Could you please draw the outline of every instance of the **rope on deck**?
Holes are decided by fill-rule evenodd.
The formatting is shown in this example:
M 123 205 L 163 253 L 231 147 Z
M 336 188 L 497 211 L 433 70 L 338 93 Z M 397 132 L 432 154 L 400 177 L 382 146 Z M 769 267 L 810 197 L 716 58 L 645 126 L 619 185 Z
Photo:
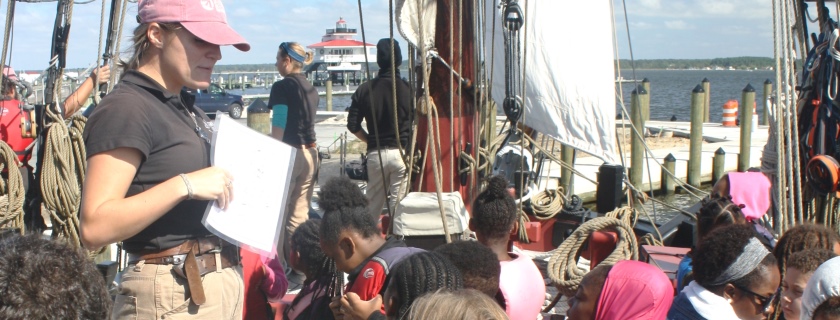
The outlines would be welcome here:
M 549 277 L 562 294 L 569 296 L 574 295 L 582 279 L 588 271 L 577 267 L 580 249 L 594 231 L 608 230 L 615 231 L 618 237 L 615 250 L 597 265 L 612 265 L 622 260 L 638 260 L 638 244 L 632 227 L 624 221 L 611 217 L 599 217 L 586 222 L 579 227 L 563 242 L 555 253 L 550 258 L 547 269 Z

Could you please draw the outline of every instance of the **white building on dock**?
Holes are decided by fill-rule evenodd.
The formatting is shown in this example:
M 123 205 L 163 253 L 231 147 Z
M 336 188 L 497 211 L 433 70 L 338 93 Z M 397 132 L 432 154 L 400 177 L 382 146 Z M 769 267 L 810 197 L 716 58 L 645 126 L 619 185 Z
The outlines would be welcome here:
M 314 62 L 305 70 L 315 85 L 322 85 L 328 76 L 332 78 L 333 82 L 357 84 L 362 81 L 362 74 L 367 55 L 367 62 L 376 64 L 376 49 L 375 45 L 356 40 L 357 30 L 348 28 L 346 21 L 341 18 L 337 21 L 334 29 L 327 29 L 320 42 L 306 47 L 314 51 Z

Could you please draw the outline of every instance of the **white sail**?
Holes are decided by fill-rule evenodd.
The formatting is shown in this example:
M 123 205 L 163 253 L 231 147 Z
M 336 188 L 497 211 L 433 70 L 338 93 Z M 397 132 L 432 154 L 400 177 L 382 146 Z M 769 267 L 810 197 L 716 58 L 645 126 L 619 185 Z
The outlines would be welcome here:
M 525 12 L 525 26 L 519 31 L 523 60 L 525 65 L 523 79 L 526 83 L 524 98 L 525 108 L 522 120 L 526 125 L 563 143 L 611 163 L 619 161 L 616 151 L 615 122 L 615 80 L 610 8 L 612 1 L 602 0 L 577 1 L 538 0 L 519 0 L 519 4 Z M 486 67 L 493 66 L 492 97 L 500 107 L 505 97 L 505 62 L 501 0 L 496 0 L 496 7 L 487 6 L 487 19 L 496 19 L 495 30 L 485 35 L 486 46 L 495 45 L 485 53 Z M 489 20 L 487 29 L 492 28 L 493 23 Z
M 396 23 L 399 33 L 409 42 L 417 48 L 422 48 L 431 49 L 435 47 L 435 28 L 437 8 L 437 0 L 398 0 L 396 4 Z

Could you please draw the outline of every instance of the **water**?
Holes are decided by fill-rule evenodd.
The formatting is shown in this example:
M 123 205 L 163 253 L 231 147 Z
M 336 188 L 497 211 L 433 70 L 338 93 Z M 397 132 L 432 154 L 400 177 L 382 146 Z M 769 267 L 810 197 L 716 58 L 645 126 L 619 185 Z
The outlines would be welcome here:
M 763 93 L 763 83 L 768 79 L 775 81 L 774 71 L 707 70 L 636 70 L 636 77 L 641 85 L 641 79 L 647 78 L 650 80 L 650 119 L 655 120 L 669 120 L 675 115 L 678 121 L 690 121 L 690 114 L 691 92 L 706 77 L 710 82 L 710 121 L 720 123 L 722 119 L 722 105 L 728 100 L 736 100 L 741 102 L 743 89 L 749 84 L 756 90 L 757 113 L 761 114 L 763 107 L 762 99 Z M 657 199 L 684 210 L 691 207 L 700 201 L 686 193 L 657 197 Z M 663 223 L 680 214 L 675 210 L 649 201 L 643 205 L 649 214 L 654 215 L 654 204 L 656 209 L 656 219 L 659 224 Z M 621 83 L 623 97 L 628 113 L 630 108 L 630 97 L 635 84 L 633 82 Z M 621 74 L 626 79 L 633 79 L 632 70 L 622 70 Z M 620 106 L 617 106 L 617 114 L 621 114 Z M 647 220 L 643 215 L 639 218 Z
M 678 121 L 690 121 L 690 114 L 691 92 L 706 77 L 710 82 L 710 121 L 720 123 L 722 116 L 722 105 L 728 100 L 738 100 L 740 105 L 743 89 L 750 83 L 756 92 L 757 113 L 761 114 L 762 110 L 763 83 L 768 79 L 775 82 L 775 75 L 773 71 L 710 70 L 709 70 L 636 70 L 636 77 L 641 85 L 641 79 L 648 78 L 650 81 L 650 120 L 669 120 L 675 115 Z M 623 99 L 628 112 L 630 111 L 630 97 L 634 87 L 634 82 L 622 83 Z M 625 68 L 620 74 L 626 79 L 632 79 L 633 75 L 631 70 Z M 621 114 L 620 106 L 617 106 L 617 114 Z

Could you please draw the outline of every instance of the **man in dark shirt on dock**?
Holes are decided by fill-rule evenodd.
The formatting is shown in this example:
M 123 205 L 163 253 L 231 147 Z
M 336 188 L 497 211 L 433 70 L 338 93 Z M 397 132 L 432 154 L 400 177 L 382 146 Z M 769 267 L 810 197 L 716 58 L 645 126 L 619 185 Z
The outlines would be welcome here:
M 406 179 L 406 169 L 401 148 L 406 148 L 410 135 L 413 113 L 411 109 L 411 92 L 408 83 L 399 77 L 398 67 L 403 60 L 398 42 L 394 39 L 393 56 L 393 66 L 392 59 L 391 39 L 385 37 L 377 43 L 377 63 L 380 69 L 377 77 L 359 86 L 352 97 L 352 103 L 349 109 L 347 129 L 367 145 L 367 162 L 368 182 L 366 194 L 369 201 L 368 212 L 378 219 L 386 200 L 390 202 L 390 209 L 394 209 L 397 197 L 407 191 Z M 367 122 L 367 131 L 360 126 L 363 119 Z M 396 89 L 396 102 L 393 94 Z

